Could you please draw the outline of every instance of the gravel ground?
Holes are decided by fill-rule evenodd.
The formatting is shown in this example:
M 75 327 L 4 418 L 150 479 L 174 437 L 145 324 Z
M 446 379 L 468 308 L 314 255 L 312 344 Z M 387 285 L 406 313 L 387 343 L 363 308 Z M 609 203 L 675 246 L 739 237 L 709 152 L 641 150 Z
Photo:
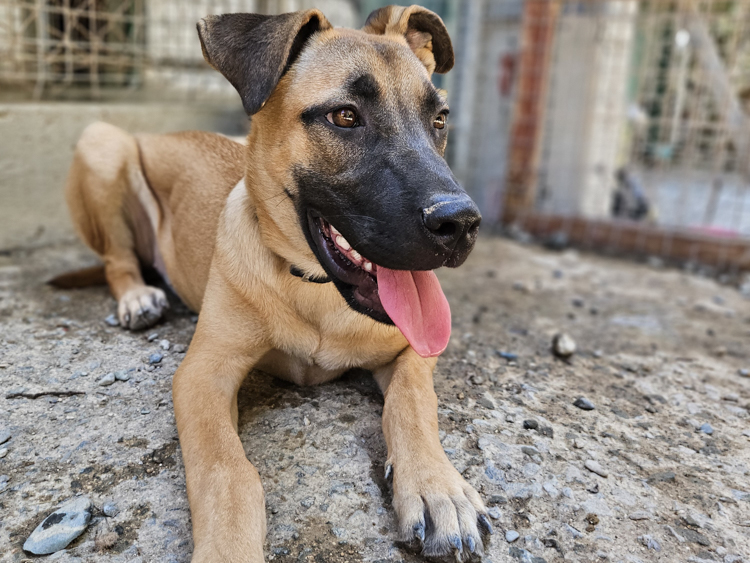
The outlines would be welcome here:
M 750 301 L 736 290 L 683 272 L 568 252 L 554 253 L 500 239 L 483 239 L 464 267 L 439 274 L 454 311 L 453 339 L 436 372 L 442 442 L 450 458 L 487 501 L 496 531 L 484 561 L 723 561 L 750 561 L 750 372 Z M 128 333 L 104 321 L 116 308 L 104 287 L 62 292 L 41 284 L 48 276 L 92 263 L 93 257 L 77 243 L 0 256 L 0 440 L 5 429 L 12 437 L 0 446 L 0 562 L 32 560 L 20 548 L 29 533 L 60 503 L 84 492 L 97 507 L 88 530 L 65 550 L 46 558 L 54 561 L 188 562 L 191 544 L 184 476 L 171 406 L 170 381 L 195 328 L 192 314 L 176 304 L 164 323 L 144 333 Z M 299 388 L 253 372 L 240 398 L 240 427 L 247 454 L 262 475 L 267 495 L 267 559 L 284 562 L 420 562 L 410 547 L 396 542 L 390 485 L 384 479 L 385 446 L 379 425 L 383 399 L 366 373 L 353 373 L 319 388 Z M 578 351 L 565 361 L 550 352 L 554 334 L 569 333 Z M 78 391 L 80 396 L 31 396 L 48 391 Z M 119 377 L 109 386 L 98 385 L 110 373 Z

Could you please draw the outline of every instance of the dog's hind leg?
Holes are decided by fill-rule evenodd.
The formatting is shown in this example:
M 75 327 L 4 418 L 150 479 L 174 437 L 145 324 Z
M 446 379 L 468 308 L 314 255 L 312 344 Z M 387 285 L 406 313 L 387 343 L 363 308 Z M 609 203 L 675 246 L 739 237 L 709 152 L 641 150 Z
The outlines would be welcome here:
M 148 187 L 141 165 L 138 145 L 134 137 L 115 127 L 104 123 L 94 123 L 86 128 L 77 144 L 66 187 L 66 197 L 75 226 L 81 237 L 103 259 L 106 279 L 112 293 L 118 303 L 118 316 L 121 325 L 132 330 L 144 329 L 156 323 L 168 306 L 166 295 L 158 288 L 147 286 L 141 276 L 140 263 L 153 264 L 155 248 L 154 225 L 158 224 L 160 213 L 158 203 Z

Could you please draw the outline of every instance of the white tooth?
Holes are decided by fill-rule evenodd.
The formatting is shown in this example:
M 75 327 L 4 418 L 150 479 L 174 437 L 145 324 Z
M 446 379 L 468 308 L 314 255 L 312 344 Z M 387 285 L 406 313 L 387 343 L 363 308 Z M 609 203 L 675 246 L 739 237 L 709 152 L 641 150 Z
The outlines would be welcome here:
M 362 258 L 362 257 L 356 250 L 352 249 L 350 255 L 351 253 L 351 257 L 355 259 L 356 261 L 360 261 Z
M 349 250 L 352 248 L 351 247 L 347 240 L 342 236 L 338 235 L 335 240 L 337 245 L 343 249 L 345 250 Z
M 341 235 L 341 234 L 334 226 L 329 224 L 331 233 L 335 236 L 337 235 Z
M 363 268 L 367 271 L 369 272 L 372 271 L 372 263 L 368 261 L 365 261 L 363 265 Z

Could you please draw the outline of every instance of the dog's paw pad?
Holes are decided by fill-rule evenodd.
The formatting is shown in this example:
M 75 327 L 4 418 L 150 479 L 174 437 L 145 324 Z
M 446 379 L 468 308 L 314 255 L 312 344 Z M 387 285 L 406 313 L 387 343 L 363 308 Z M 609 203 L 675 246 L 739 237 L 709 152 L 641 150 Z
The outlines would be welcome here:
M 169 303 L 165 294 L 161 289 L 148 286 L 142 286 L 130 290 L 123 295 L 118 304 L 118 315 L 121 326 L 133 330 L 141 330 L 154 325 L 169 307 Z

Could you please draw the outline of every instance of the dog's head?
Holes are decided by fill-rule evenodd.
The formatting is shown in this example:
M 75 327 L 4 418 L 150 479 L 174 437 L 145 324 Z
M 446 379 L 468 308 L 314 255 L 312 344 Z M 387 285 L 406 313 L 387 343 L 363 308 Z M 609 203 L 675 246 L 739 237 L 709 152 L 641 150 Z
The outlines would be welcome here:
M 424 8 L 390 6 L 372 12 L 362 30 L 334 29 L 317 9 L 280 15 L 230 14 L 205 18 L 198 25 L 204 57 L 236 87 L 247 113 L 252 115 L 247 176 L 263 233 L 275 251 L 310 277 L 330 278 L 352 308 L 382 322 L 395 322 L 413 344 L 408 331 L 431 331 L 430 324 L 441 324 L 444 333 L 447 305 L 431 270 L 444 266 L 455 267 L 462 264 L 473 247 L 481 218 L 476 206 L 454 178 L 443 157 L 447 138 L 448 108 L 444 93 L 434 87 L 430 75 L 449 71 L 455 61 L 451 42 L 441 18 Z

